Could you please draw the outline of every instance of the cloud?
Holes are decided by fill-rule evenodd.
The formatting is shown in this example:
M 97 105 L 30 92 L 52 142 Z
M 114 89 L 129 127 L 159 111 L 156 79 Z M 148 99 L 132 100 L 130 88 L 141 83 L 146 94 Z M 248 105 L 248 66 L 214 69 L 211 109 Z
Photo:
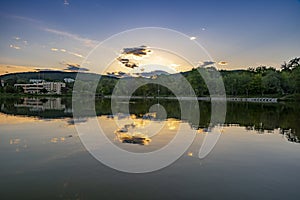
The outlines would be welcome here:
M 0 65 L 0 75 L 10 73 L 24 72 L 31 71 L 37 71 L 33 68 L 35 67 L 28 66 L 24 66 L 10 65 L 9 65 Z
M 20 50 L 21 48 L 21 47 L 14 45 L 13 46 L 12 44 L 8 47 L 13 48 L 17 50 Z
M 63 70 L 74 71 L 89 71 L 89 69 L 85 68 L 81 68 L 79 64 L 67 63 L 64 64 L 68 67 Z
M 69 5 L 69 2 L 66 0 L 64 0 L 64 5 Z
M 155 70 L 150 72 L 134 73 L 134 75 L 136 75 L 146 78 L 151 78 L 156 77 L 160 75 L 167 75 L 171 74 L 167 72 L 162 70 Z
M 68 53 L 77 57 L 83 58 L 84 56 L 80 54 L 73 52 L 68 51 Z
M 224 66 L 228 65 L 228 62 L 224 61 L 221 61 L 217 64 Z
M 11 48 L 13 48 L 18 50 L 24 48 L 26 46 L 28 46 L 28 41 L 24 40 L 20 37 L 19 36 L 15 36 L 14 38 L 13 36 L 14 42 L 11 43 L 14 43 L 8 46 Z
M 107 72 L 107 76 L 118 78 L 132 77 L 131 76 L 131 75 L 121 71 L 117 72 Z
M 118 57 L 117 60 L 126 67 L 130 68 L 134 68 L 139 66 L 135 63 L 133 62 L 130 62 L 130 60 L 126 58 Z
M 78 57 L 83 58 L 84 56 L 78 53 L 74 52 L 68 51 L 65 49 L 51 48 L 51 51 L 58 52 L 69 53 L 71 55 Z
M 196 40 L 197 38 L 193 36 L 194 37 L 190 37 L 190 40 Z
M 174 63 L 170 65 L 170 67 L 174 68 L 181 67 L 179 66 L 181 65 L 177 64 Z
M 61 71 L 61 69 L 51 68 L 35 68 L 36 71 L 41 72 L 45 72 L 48 71 L 46 72 L 51 71 Z
M 10 18 L 26 21 L 31 23 L 38 24 L 43 31 L 55 34 L 61 36 L 67 37 L 74 40 L 78 41 L 82 43 L 86 46 L 92 48 L 94 48 L 99 42 L 100 41 L 89 39 L 90 38 L 85 38 L 75 34 L 64 31 L 49 28 L 43 25 L 44 23 L 41 21 L 31 18 L 22 16 L 14 15 L 6 15 L 6 14 L 3 16 Z M 67 3 L 69 6 L 69 2 L 67 0 L 63 2 L 66 6 Z M 1 12 L 0 14 L 1 16 Z
M 33 23 L 41 23 L 41 21 L 31 18 L 22 16 L 14 15 L 5 15 L 6 17 L 15 19 L 20 20 L 21 20 Z
M 145 55 L 146 56 L 153 52 L 144 45 L 141 45 L 143 46 L 128 48 L 123 48 L 123 50 L 121 54 L 117 59 L 118 61 L 126 67 L 130 68 L 134 68 L 139 67 L 139 65 L 137 61 L 142 59 Z
M 95 40 L 93 40 L 86 38 L 81 37 L 75 34 L 74 34 L 67 32 L 54 29 L 46 28 L 42 29 L 47 32 L 62 36 L 78 41 L 89 47 L 95 47 L 99 42 Z
M 151 52 L 151 50 L 147 49 L 147 47 L 143 45 L 139 47 L 127 48 L 123 48 L 123 50 L 122 54 L 125 55 L 130 55 L 130 54 L 141 57 L 142 56 L 144 56 Z
M 215 64 L 215 62 L 213 61 L 206 61 L 202 62 L 199 62 L 199 67 L 205 67 L 206 66 Z
M 58 49 L 56 48 L 51 48 L 51 51 L 58 51 Z

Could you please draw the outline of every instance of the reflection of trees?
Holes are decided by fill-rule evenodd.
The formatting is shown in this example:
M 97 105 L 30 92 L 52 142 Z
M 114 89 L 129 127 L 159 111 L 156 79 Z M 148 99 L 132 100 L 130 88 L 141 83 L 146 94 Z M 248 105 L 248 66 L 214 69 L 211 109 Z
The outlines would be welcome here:
M 237 124 L 245 127 L 249 130 L 255 130 L 261 133 L 280 128 L 282 134 L 285 135 L 288 140 L 294 142 L 299 142 L 300 134 L 300 120 L 299 116 L 300 110 L 300 105 L 296 103 L 289 103 L 283 104 L 279 103 L 275 104 L 269 103 L 271 104 L 250 103 L 244 102 L 227 102 L 227 110 L 225 124 L 229 125 L 233 124 Z M 210 126 L 211 108 L 211 102 L 199 101 L 200 115 L 200 120 L 198 121 L 193 120 L 193 113 L 195 106 L 191 104 L 187 107 L 192 115 L 187 119 L 182 119 L 180 105 L 177 100 L 166 100 L 160 99 L 159 103 L 166 110 L 168 118 L 173 118 L 188 121 L 193 128 L 206 128 Z M 61 110 L 45 110 L 36 112 L 30 111 L 30 108 L 15 107 L 15 104 L 21 104 L 22 100 L 18 98 L 0 98 L 1 112 L 8 114 L 30 116 L 36 116 L 42 118 L 57 118 L 72 117 L 72 113 Z M 129 105 L 129 110 L 131 114 L 135 114 L 137 117 L 141 117 L 145 114 L 148 113 L 151 106 L 158 103 L 156 99 L 131 99 Z M 96 113 L 98 116 L 103 115 L 112 115 L 111 107 L 111 103 L 110 99 L 98 99 L 95 103 Z M 61 101 L 66 107 L 66 109 L 72 110 L 72 98 L 62 98 Z M 80 102 L 79 103 L 84 111 L 85 108 L 85 104 Z M 129 104 L 119 105 L 125 108 Z M 189 104 L 188 100 L 186 103 Z
M 295 130 L 290 129 L 286 130 L 282 129 L 281 128 L 280 133 L 286 137 L 288 141 L 293 142 L 300 143 L 300 137 L 295 134 Z

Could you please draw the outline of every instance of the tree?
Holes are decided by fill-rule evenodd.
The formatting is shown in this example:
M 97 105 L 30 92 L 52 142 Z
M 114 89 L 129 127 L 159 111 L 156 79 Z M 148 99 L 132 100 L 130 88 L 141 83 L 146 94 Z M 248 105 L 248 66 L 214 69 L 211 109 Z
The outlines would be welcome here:
M 293 69 L 299 66 L 300 64 L 300 56 L 298 59 L 297 57 L 289 61 L 289 64 L 288 64 L 291 69 Z
M 291 70 L 289 64 L 288 65 L 285 61 L 281 66 L 281 70 L 284 71 L 290 71 Z
M 40 91 L 43 95 L 44 94 L 48 93 L 48 90 L 44 88 Z
M 294 92 L 296 93 L 300 93 L 300 67 L 298 64 L 298 67 L 294 68 L 291 73 L 292 73 L 291 77 L 292 79 L 293 84 L 294 82 L 294 90 L 295 88 Z
M 4 91 L 7 93 L 17 93 L 17 89 L 13 86 L 11 85 L 7 85 L 4 87 Z
M 266 75 L 262 77 L 262 83 L 264 90 L 265 93 L 270 94 L 276 94 L 281 92 L 281 90 L 280 77 L 278 73 L 273 71 L 271 71 L 266 74 Z
M 283 95 L 284 94 L 290 94 L 294 92 L 294 87 L 291 76 L 291 72 L 286 70 L 282 70 L 280 73 L 280 83 Z
M 249 90 L 251 94 L 259 94 L 263 95 L 264 88 L 262 86 L 262 75 L 260 74 L 255 74 L 255 75 L 252 79 L 249 86 Z

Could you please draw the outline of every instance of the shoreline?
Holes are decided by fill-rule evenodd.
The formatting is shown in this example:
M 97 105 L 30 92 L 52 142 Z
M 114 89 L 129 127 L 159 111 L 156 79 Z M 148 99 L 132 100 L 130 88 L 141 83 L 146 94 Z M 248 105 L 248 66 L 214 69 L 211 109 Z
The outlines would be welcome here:
M 196 97 L 197 100 L 201 101 L 219 101 L 240 102 L 256 102 L 271 103 L 275 103 L 283 101 L 290 102 L 300 101 L 300 94 L 291 94 L 293 95 L 277 96 L 273 95 L 259 96 L 253 96 L 249 97 L 241 96 L 226 96 L 226 98 L 222 97 L 218 97 L 216 96 L 212 97 L 208 96 Z M 163 96 L 158 96 L 160 97 L 154 96 L 120 96 L 116 97 L 116 96 L 112 97 L 111 95 L 97 96 L 96 94 L 96 98 L 112 98 L 129 99 L 127 98 L 134 99 L 161 99 L 178 100 L 176 99 L 185 100 L 195 100 L 195 97 L 185 97 Z M 30 97 L 34 97 L 41 98 L 45 97 L 52 98 L 56 98 L 60 97 L 65 98 L 72 97 L 72 94 L 64 94 L 60 95 L 54 94 L 25 94 L 5 93 L 0 93 L 0 98 L 13 97 L 11 98 Z

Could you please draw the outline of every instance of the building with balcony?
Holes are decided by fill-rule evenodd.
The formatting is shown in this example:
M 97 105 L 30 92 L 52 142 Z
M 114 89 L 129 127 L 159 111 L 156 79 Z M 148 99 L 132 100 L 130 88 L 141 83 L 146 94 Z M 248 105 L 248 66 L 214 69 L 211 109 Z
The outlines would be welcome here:
M 42 80 L 36 81 L 29 81 L 32 83 L 24 84 L 14 84 L 14 87 L 20 87 L 23 89 L 24 93 L 31 94 L 37 94 L 44 93 L 45 89 L 49 94 L 61 94 L 61 90 L 66 86 L 66 84 L 62 82 L 46 82 Z

